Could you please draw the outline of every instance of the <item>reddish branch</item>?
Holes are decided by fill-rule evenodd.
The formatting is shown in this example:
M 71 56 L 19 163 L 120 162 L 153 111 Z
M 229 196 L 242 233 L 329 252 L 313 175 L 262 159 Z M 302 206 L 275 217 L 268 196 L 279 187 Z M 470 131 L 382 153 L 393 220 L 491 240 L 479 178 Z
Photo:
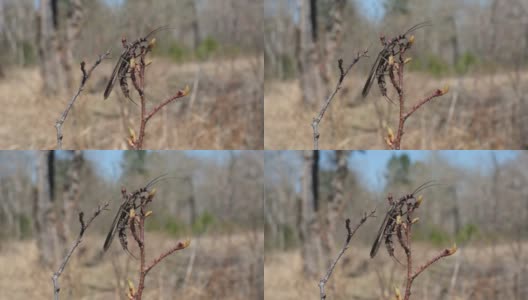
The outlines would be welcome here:
M 153 199 L 156 192 L 151 192 L 145 200 L 141 200 L 139 211 L 136 215 L 135 211 L 130 214 L 129 222 L 130 230 L 138 246 L 140 253 L 140 257 L 139 280 L 137 292 L 135 290 L 131 282 L 129 285 L 129 299 L 137 300 L 141 300 L 145 285 L 145 280 L 150 270 L 168 256 L 177 251 L 187 248 L 190 244 L 189 240 L 179 242 L 173 247 L 156 257 L 152 262 L 147 265 L 146 263 L 145 238 L 144 234 L 145 230 L 145 219 L 153 212 L 145 210 L 147 206 Z
M 406 59 L 404 55 L 407 49 L 409 49 L 413 43 L 414 39 L 412 38 L 407 44 L 398 54 L 398 58 L 391 58 L 394 60 L 389 62 L 389 76 L 391 84 L 398 94 L 399 110 L 399 117 L 398 130 L 395 137 L 391 129 L 389 129 L 388 135 L 385 140 L 387 144 L 391 149 L 396 150 L 400 149 L 401 140 L 404 133 L 404 126 L 407 119 L 423 105 L 428 102 L 447 93 L 449 88 L 438 89 L 431 95 L 420 100 L 407 112 L 405 110 L 404 74 L 404 68 L 406 63 L 410 61 L 410 59 Z
M 143 48 L 139 55 L 137 63 L 131 63 L 129 72 L 134 88 L 138 92 L 140 99 L 140 124 L 139 133 L 137 137 L 134 131 L 130 128 L 130 135 L 128 141 L 130 147 L 134 150 L 138 150 L 143 149 L 143 146 L 147 123 L 151 118 L 165 106 L 180 98 L 187 96 L 189 93 L 189 87 L 187 87 L 183 90 L 180 90 L 147 112 L 145 95 L 144 91 L 145 87 L 145 70 L 148 63 L 146 63 L 146 56 L 151 50 L 155 42 L 151 42 L 148 47 Z
M 94 213 L 90 219 L 86 223 L 84 220 L 84 213 L 82 212 L 79 213 L 79 220 L 81 227 L 79 235 L 66 255 L 63 260 L 57 271 L 53 274 L 52 278 L 54 289 L 54 299 L 57 300 L 59 299 L 59 295 L 60 289 L 58 281 L 59 278 L 63 272 L 73 253 L 80 244 L 86 230 L 91 224 L 92 222 L 102 211 L 107 209 L 109 205 L 108 201 L 102 205 L 104 206 L 99 205 Z
M 100 55 L 92 67 L 86 72 L 85 66 L 85 62 L 83 60 L 80 64 L 81 71 L 82 73 L 82 77 L 81 82 L 77 91 L 75 95 L 73 96 L 63 112 L 60 118 L 56 122 L 55 126 L 57 133 L 57 149 L 62 149 L 62 143 L 63 137 L 62 130 L 62 126 L 66 119 L 69 112 L 72 108 L 76 100 L 83 90 L 85 85 L 87 81 L 91 75 L 93 70 L 110 54 L 109 49 L 104 55 Z
M 419 219 L 412 219 L 412 215 L 419 206 L 415 204 L 410 206 L 406 218 L 401 217 L 402 223 L 397 225 L 397 234 L 399 243 L 405 252 L 407 264 L 407 271 L 405 285 L 405 291 L 404 300 L 409 300 L 411 295 L 411 290 L 414 279 L 430 266 L 442 258 L 453 254 L 457 251 L 456 245 L 451 248 L 446 248 L 418 268 L 418 269 L 413 272 L 413 260 L 411 242 L 411 237 L 412 227 Z
M 324 277 L 320 279 L 319 285 L 320 291 L 320 299 L 325 300 L 327 296 L 325 290 L 325 286 L 333 272 L 338 262 L 344 253 L 349 247 L 351 239 L 359 228 L 359 227 L 365 223 L 368 218 L 373 216 L 375 212 L 375 209 L 368 214 L 365 212 L 362 217 L 358 224 L 357 224 L 353 230 L 350 227 L 350 219 L 346 219 L 345 226 L 347 233 L 346 239 L 343 247 L 336 258 L 330 266 L 326 273 Z M 328 233 L 331 234 L 333 233 Z
M 317 116 L 312 120 L 313 137 L 314 151 L 319 149 L 318 143 L 320 135 L 318 129 L 319 124 L 321 121 L 325 113 L 331 102 L 339 90 L 341 89 L 343 81 L 353 66 L 363 57 L 367 56 L 368 49 L 366 49 L 362 52 L 358 52 L 356 56 L 350 65 L 345 70 L 343 66 L 343 60 L 341 59 L 338 60 L 338 65 L 340 72 L 340 76 L 338 81 L 334 90 L 330 95 L 325 101 L 322 106 Z

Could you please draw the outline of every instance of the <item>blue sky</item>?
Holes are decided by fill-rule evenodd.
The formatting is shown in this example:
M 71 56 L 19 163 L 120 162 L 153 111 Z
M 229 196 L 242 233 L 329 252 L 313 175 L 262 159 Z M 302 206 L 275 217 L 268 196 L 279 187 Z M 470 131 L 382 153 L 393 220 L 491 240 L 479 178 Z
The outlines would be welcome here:
M 353 152 L 349 162 L 349 167 L 361 173 L 363 181 L 372 189 L 381 189 L 385 183 L 384 176 L 388 160 L 394 155 L 408 154 L 412 162 L 429 160 L 432 151 L 396 151 L 374 150 L 375 151 Z M 492 155 L 496 156 L 497 160 L 500 164 L 516 158 L 521 151 L 496 151 L 478 150 L 466 151 L 450 150 L 448 151 L 438 151 L 438 153 L 453 165 L 476 170 L 483 173 L 488 172 L 492 167 Z M 118 178 L 121 173 L 120 163 L 121 164 L 122 151 L 96 151 L 94 150 L 85 152 L 87 158 L 95 163 L 99 171 L 109 177 Z M 229 157 L 229 151 L 216 151 L 197 150 L 193 151 L 184 151 L 187 155 L 202 159 L 211 159 L 219 162 L 223 161 Z M 292 150 L 292 155 L 298 155 L 298 152 Z M 323 156 L 323 160 L 328 153 L 327 151 Z M 323 164 L 328 163 L 324 159 Z
M 99 172 L 104 175 L 108 178 L 119 178 L 121 171 L 121 163 L 123 151 L 117 150 L 90 150 L 84 152 L 87 159 L 94 162 Z M 221 161 L 226 160 L 229 156 L 229 151 L 198 150 L 191 151 L 182 151 L 190 156 L 203 159 L 211 159 Z
M 385 183 L 384 176 L 388 160 L 394 155 L 408 154 L 412 162 L 421 161 L 427 161 L 430 157 L 431 151 L 392 151 L 376 150 L 374 151 L 366 151 L 362 153 L 356 152 L 349 161 L 349 168 L 363 172 L 363 178 L 370 187 L 374 189 L 381 189 Z M 444 151 L 438 151 L 442 157 L 446 158 L 451 164 L 465 168 L 478 170 L 481 172 L 488 172 L 492 167 L 492 156 L 494 153 L 499 164 L 500 164 L 516 158 L 520 151 L 498 151 L 476 150 L 465 151 L 455 150 L 448 150 Z

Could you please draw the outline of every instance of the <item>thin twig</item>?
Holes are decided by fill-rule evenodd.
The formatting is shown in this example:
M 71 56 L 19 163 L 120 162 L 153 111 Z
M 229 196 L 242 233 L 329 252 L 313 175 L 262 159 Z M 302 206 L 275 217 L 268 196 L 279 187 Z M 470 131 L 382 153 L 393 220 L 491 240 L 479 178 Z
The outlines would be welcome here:
M 83 60 L 80 64 L 82 75 L 81 82 L 77 91 L 75 95 L 71 99 L 68 104 L 66 108 L 63 112 L 61 116 L 56 122 L 55 126 L 57 133 L 57 149 L 62 149 L 62 143 L 63 137 L 62 130 L 62 126 L 66 119 L 69 112 L 72 108 L 76 100 L 83 90 L 85 85 L 87 81 L 91 75 L 92 71 L 111 53 L 109 49 L 106 53 L 100 55 L 92 67 L 86 72 L 85 66 L 85 62 Z
M 79 235 L 66 255 L 63 260 L 57 271 L 53 274 L 52 278 L 54 290 L 54 299 L 57 300 L 59 299 L 59 295 L 60 289 L 58 281 L 59 278 L 63 272 L 73 253 L 82 241 L 83 236 L 86 230 L 92 222 L 102 211 L 107 209 L 109 205 L 108 201 L 102 205 L 104 206 L 99 205 L 94 213 L 87 223 L 85 223 L 84 218 L 84 213 L 82 212 L 79 213 L 79 220 L 81 227 Z
M 359 222 L 353 230 L 351 230 L 350 225 L 350 219 L 346 219 L 345 224 L 346 229 L 347 233 L 346 239 L 343 247 L 336 258 L 330 266 L 326 273 L 324 277 L 320 279 L 319 285 L 320 291 L 320 299 L 325 300 L 326 298 L 325 286 L 333 272 L 338 262 L 344 253 L 349 247 L 351 239 L 359 228 L 359 227 L 365 223 L 368 218 L 373 216 L 375 212 L 375 209 L 368 214 L 365 212 Z
M 183 241 L 178 242 L 175 246 L 161 254 L 155 259 L 144 269 L 145 275 L 155 266 L 162 260 L 176 251 L 181 250 L 186 248 L 190 245 L 190 241 L 188 240 L 186 241 L 181 242 Z
M 320 135 L 318 129 L 319 124 L 321 121 L 325 113 L 331 102 L 339 90 L 341 89 L 343 80 L 347 75 L 353 66 L 363 57 L 367 56 L 368 49 L 366 49 L 362 52 L 358 52 L 352 63 L 348 66 L 346 70 L 343 67 L 343 60 L 341 59 L 338 60 L 338 65 L 340 72 L 340 76 L 338 81 L 334 90 L 326 100 L 323 104 L 317 116 L 312 121 L 313 136 L 314 150 L 318 150 L 319 148 L 318 143 Z

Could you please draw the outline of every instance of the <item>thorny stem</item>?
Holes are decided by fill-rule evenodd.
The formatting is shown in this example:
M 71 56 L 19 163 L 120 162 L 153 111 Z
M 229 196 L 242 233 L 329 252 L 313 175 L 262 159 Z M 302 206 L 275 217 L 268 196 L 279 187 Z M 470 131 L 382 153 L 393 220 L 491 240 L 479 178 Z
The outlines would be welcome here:
M 60 118 L 56 121 L 55 126 L 57 132 L 56 136 L 57 142 L 57 149 L 62 149 L 62 144 L 63 138 L 62 127 L 67 117 L 70 110 L 72 109 L 75 102 L 83 90 L 85 85 L 87 81 L 91 75 L 93 70 L 111 53 L 109 49 L 106 53 L 100 55 L 92 67 L 86 72 L 85 66 L 85 62 L 83 60 L 80 65 L 82 74 L 82 78 L 78 89 L 67 105 Z
M 338 81 L 334 90 L 325 101 L 322 106 L 317 116 L 312 120 L 313 137 L 314 151 L 319 149 L 318 143 L 320 135 L 318 129 L 319 124 L 321 121 L 325 113 L 331 102 L 339 90 L 341 89 L 342 83 L 344 79 L 354 65 L 363 57 L 367 56 L 368 49 L 366 49 L 362 52 L 358 52 L 356 56 L 350 65 L 345 70 L 343 67 L 343 60 L 341 59 L 338 60 L 338 65 L 340 72 L 340 76 Z
M 350 227 L 350 219 L 346 219 L 345 223 L 345 227 L 347 231 L 347 234 L 344 245 L 336 258 L 330 266 L 326 273 L 324 277 L 320 279 L 319 285 L 320 291 L 320 299 L 325 300 L 327 296 L 325 290 L 325 286 L 333 272 L 338 262 L 344 253 L 349 247 L 351 239 L 359 228 L 364 223 L 365 223 L 368 218 L 374 216 L 375 209 L 368 214 L 365 212 L 362 217 L 358 224 L 357 224 L 353 230 Z M 331 234 L 333 233 L 328 233 Z

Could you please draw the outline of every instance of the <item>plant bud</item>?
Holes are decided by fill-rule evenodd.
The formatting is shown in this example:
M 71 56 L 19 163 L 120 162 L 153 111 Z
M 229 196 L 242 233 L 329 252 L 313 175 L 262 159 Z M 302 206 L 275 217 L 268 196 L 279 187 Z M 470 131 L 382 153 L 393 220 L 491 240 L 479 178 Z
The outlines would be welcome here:
M 416 202 L 416 207 L 419 207 L 423 200 L 423 195 L 419 195 Z
M 135 58 L 131 58 L 130 61 L 130 69 L 134 69 L 136 65 L 136 61 Z
M 148 44 L 148 46 L 149 50 L 153 49 L 155 47 L 156 43 L 156 39 L 154 38 L 152 38 Z
M 394 291 L 396 300 L 401 300 L 401 293 L 398 287 L 394 286 Z
M 449 249 L 448 250 L 448 255 L 452 255 L 452 254 L 456 253 L 457 249 L 457 247 L 456 243 Z
M 136 140 L 136 136 L 135 131 L 131 128 L 129 128 L 129 135 L 131 140 L 134 141 Z
M 154 187 L 150 192 L 149 190 L 148 196 L 150 197 L 154 197 L 156 194 L 157 191 Z
M 409 37 L 408 43 L 409 41 L 409 45 L 412 45 L 414 43 L 415 37 L 416 36 L 412 35 Z

